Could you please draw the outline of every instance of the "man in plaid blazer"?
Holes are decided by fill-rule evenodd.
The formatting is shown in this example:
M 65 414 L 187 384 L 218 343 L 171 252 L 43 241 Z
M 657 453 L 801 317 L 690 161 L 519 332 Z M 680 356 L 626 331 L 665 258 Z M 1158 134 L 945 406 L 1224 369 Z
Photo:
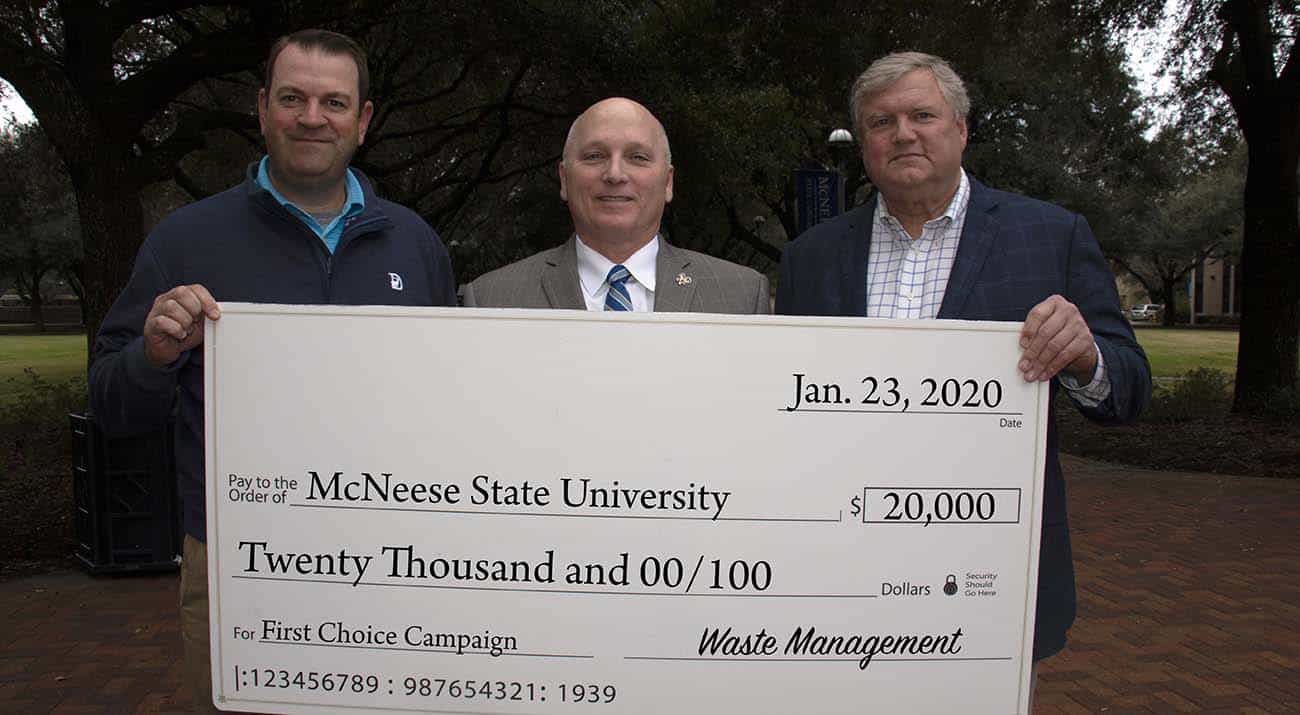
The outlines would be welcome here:
M 895 53 L 874 62 L 855 83 L 850 104 L 867 174 L 880 192 L 865 205 L 813 228 L 786 246 L 779 275 L 775 312 L 782 314 L 990 320 L 1022 323 L 1020 372 L 1026 380 L 1053 381 L 1053 403 L 1062 393 L 1090 420 L 1108 424 L 1133 420 L 1149 401 L 1151 385 L 1149 364 L 1120 308 L 1114 278 L 1085 219 L 1052 204 L 988 188 L 965 173 L 961 167 L 969 102 L 962 81 L 942 59 L 919 53 Z M 1075 614 L 1075 588 L 1063 482 L 1055 423 L 1049 420 L 1034 649 L 1035 662 L 1062 649 Z

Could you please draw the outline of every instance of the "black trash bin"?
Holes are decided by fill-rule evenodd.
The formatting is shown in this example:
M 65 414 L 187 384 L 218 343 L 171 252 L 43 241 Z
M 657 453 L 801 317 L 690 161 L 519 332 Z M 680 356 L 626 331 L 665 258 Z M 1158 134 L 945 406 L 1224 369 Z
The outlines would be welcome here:
M 181 542 L 179 502 L 173 469 L 172 422 L 159 431 L 131 438 L 111 439 L 105 437 L 91 414 L 70 414 L 73 439 L 74 518 L 77 558 L 90 573 L 175 570 L 178 566 Z

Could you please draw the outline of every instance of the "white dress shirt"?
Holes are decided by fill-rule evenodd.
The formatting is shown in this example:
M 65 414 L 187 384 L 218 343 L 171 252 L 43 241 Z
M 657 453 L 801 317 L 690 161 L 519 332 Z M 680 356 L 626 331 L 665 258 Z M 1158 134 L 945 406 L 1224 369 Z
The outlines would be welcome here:
M 955 259 L 969 200 L 969 182 L 963 170 L 958 188 L 943 214 L 924 223 L 920 237 L 913 239 L 888 209 L 884 197 L 880 196 L 874 216 L 867 274 L 867 317 L 915 319 L 932 319 L 937 317 Z
M 970 183 L 963 169 L 957 191 L 943 213 L 923 225 L 921 236 L 913 239 L 889 211 L 883 196 L 879 197 L 873 220 L 867 275 L 867 316 L 884 318 L 933 319 L 938 315 L 955 259 L 969 204 Z M 1097 365 L 1090 383 L 1082 385 L 1066 372 L 1059 373 L 1060 381 L 1072 399 L 1084 406 L 1097 406 L 1109 396 L 1111 387 L 1100 349 L 1095 346 Z
M 653 312 L 657 259 L 660 238 L 657 234 L 653 239 L 622 263 L 632 276 L 623 284 L 627 290 L 635 312 Z M 606 281 L 609 270 L 616 264 L 586 245 L 578 235 L 576 243 L 579 280 L 587 310 L 603 311 L 609 287 Z

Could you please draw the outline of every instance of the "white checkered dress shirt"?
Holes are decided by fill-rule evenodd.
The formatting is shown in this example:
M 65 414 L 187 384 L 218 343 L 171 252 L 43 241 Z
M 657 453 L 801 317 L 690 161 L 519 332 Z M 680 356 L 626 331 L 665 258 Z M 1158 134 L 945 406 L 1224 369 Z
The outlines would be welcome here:
M 882 195 L 877 203 L 873 224 L 867 273 L 867 316 L 881 318 L 932 319 L 937 317 L 953 265 L 966 215 L 970 191 L 969 182 L 963 170 L 957 192 L 942 215 L 925 223 L 920 237 L 913 239 L 890 213 Z
M 969 203 L 970 183 L 963 170 L 958 188 L 943 214 L 925 223 L 920 237 L 913 239 L 889 211 L 883 196 L 879 197 L 873 220 L 867 272 L 867 317 L 910 319 L 934 319 L 938 315 L 955 259 Z M 1068 374 L 1060 373 L 1058 377 L 1072 399 L 1085 406 L 1097 406 L 1109 396 L 1110 386 L 1099 347 L 1097 353 L 1098 365 L 1091 382 L 1082 386 Z

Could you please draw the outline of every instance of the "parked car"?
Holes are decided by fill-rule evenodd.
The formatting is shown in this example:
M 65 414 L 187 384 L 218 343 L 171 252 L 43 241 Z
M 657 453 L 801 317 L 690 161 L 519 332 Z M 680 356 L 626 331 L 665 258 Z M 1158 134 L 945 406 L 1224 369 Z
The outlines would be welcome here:
M 1138 304 L 1129 309 L 1127 313 L 1129 320 L 1133 322 L 1150 321 L 1159 321 L 1162 316 L 1164 308 L 1163 304 Z

